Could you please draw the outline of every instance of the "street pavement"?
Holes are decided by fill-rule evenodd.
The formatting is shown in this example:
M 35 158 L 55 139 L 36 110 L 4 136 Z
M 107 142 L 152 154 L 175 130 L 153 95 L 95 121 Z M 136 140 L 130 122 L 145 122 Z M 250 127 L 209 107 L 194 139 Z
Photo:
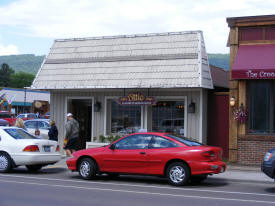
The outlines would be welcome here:
M 247 166 L 236 164 L 231 163 L 227 164 L 227 170 L 223 173 L 218 174 L 214 175 L 208 177 L 208 179 L 223 180 L 238 182 L 254 182 L 275 184 L 273 180 L 265 175 L 265 174 L 261 172 L 261 170 L 260 166 Z M 60 168 L 67 169 L 66 162 L 67 157 L 63 157 L 59 162 L 54 165 L 47 166 L 50 168 Z

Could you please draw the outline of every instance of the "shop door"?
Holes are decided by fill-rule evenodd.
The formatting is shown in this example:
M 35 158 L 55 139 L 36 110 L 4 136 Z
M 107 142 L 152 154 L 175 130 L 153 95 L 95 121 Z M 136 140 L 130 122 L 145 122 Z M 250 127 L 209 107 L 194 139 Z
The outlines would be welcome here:
M 223 150 L 223 157 L 228 158 L 229 152 L 228 148 L 229 146 L 229 97 L 227 93 L 211 93 L 213 94 L 209 94 L 208 109 L 208 135 L 207 144 L 213 146 L 218 146 L 222 148 Z
M 91 141 L 92 127 L 91 128 L 92 122 L 92 100 L 90 99 L 70 99 L 68 100 L 67 111 L 68 113 L 72 113 L 74 118 L 79 122 L 79 139 L 78 146 L 79 144 L 79 149 L 85 149 L 86 147 L 86 143 L 87 141 Z

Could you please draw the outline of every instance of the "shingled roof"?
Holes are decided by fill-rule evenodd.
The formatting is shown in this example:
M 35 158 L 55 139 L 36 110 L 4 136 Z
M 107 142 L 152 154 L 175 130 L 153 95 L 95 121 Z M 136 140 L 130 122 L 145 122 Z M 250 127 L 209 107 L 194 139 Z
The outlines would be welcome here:
M 61 39 L 55 41 L 43 63 L 31 87 L 33 89 L 44 89 L 48 90 L 61 89 L 102 88 L 184 88 L 189 87 L 213 88 L 203 36 L 201 31 L 191 31 L 187 32 L 181 32 L 150 34 L 136 35 L 111 36 L 77 39 Z

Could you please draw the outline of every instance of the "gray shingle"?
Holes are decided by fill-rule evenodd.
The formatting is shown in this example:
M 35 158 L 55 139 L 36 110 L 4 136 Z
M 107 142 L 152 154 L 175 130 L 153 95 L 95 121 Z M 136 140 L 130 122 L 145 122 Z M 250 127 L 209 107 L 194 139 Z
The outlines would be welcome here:
M 31 88 L 36 89 L 63 89 L 86 88 L 164 88 L 187 87 L 194 87 L 213 88 L 202 32 L 196 31 L 186 32 L 121 36 L 99 37 L 80 39 L 72 39 L 56 40 L 51 49 L 33 83 Z

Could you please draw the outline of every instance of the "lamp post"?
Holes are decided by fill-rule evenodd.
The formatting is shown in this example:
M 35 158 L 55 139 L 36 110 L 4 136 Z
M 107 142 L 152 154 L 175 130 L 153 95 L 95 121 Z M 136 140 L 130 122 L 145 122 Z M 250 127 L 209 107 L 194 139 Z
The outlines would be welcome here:
M 25 109 L 26 105 L 26 89 L 28 88 L 24 87 L 24 107 L 23 112 L 26 113 Z

